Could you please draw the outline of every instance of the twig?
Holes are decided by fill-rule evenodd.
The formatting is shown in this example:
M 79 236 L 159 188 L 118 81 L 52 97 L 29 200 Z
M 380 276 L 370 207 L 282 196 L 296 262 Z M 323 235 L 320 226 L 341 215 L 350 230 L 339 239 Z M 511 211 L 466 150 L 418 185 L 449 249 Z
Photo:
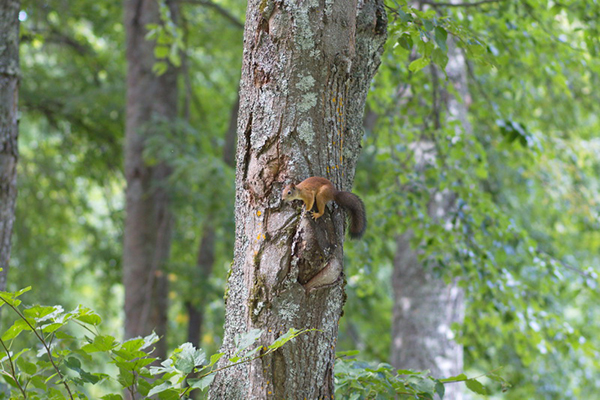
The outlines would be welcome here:
M 506 0 L 483 0 L 471 3 L 450 3 L 438 2 L 430 0 L 421 0 L 420 3 L 430 5 L 434 7 L 440 6 L 441 7 L 474 7 L 479 6 L 485 4 L 502 2 Z
M 223 16 L 231 22 L 232 22 L 235 27 L 240 29 L 244 29 L 244 25 L 238 18 L 233 15 L 226 9 L 220 5 L 215 3 L 210 0 L 180 0 L 180 3 L 184 3 L 201 5 L 209 7 L 214 9 Z
M 6 351 L 10 366 L 12 373 L 12 374 L 11 378 L 14 380 L 22 394 L 24 399 L 26 399 L 27 395 L 24 389 L 19 382 L 16 377 L 16 373 L 11 355 L 9 350 L 6 346 L 3 340 L 0 337 L 0 343 L 4 349 Z
M 8 302 L 0 295 L 0 300 L 4 301 L 4 303 L 8 305 L 20 318 L 26 322 L 38 339 L 44 347 L 48 355 L 50 361 L 53 367 L 56 371 L 68 393 L 71 400 L 73 400 L 73 396 L 70 389 L 61 372 L 55 363 L 50 349 L 44 339 L 39 334 L 36 329 L 18 309 L 14 306 Z
M 547 252 L 538 249 L 537 251 L 541 254 L 545 255 L 546 257 L 550 258 L 550 260 L 555 262 L 561 265 L 561 266 L 578 274 L 585 278 L 589 279 L 593 279 L 597 278 L 595 277 L 591 274 L 581 269 L 571 265 L 553 256 Z

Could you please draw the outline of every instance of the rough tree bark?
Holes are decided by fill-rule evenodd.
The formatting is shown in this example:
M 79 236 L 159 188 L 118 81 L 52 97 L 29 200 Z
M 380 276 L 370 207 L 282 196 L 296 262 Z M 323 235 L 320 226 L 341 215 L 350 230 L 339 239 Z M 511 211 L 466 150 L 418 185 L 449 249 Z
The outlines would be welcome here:
M 209 393 L 213 399 L 308 399 L 331 398 L 333 394 L 333 361 L 339 322 L 345 297 L 342 278 L 344 229 L 345 218 L 342 210 L 333 204 L 317 222 L 311 220 L 298 204 L 284 204 L 280 197 L 284 184 L 313 176 L 326 176 L 340 189 L 350 191 L 362 135 L 362 117 L 369 84 L 378 66 L 386 35 L 386 14 L 381 0 L 315 0 L 304 2 L 282 2 L 270 0 L 250 0 L 247 8 L 238 129 L 236 185 L 236 244 L 227 297 L 225 335 L 222 350 L 229 356 L 235 347 L 234 336 L 256 328 L 265 330 L 259 342 L 267 344 L 290 328 L 316 328 L 322 330 L 301 336 L 271 355 L 218 373 Z
M 6 286 L 6 279 L 9 268 L 9 264 L 13 226 L 15 218 L 15 207 L 17 191 L 16 180 L 16 171 L 18 156 L 18 118 L 17 114 L 18 100 L 19 66 L 19 22 L 20 0 L 3 0 L 0 4 L 0 269 L 0 290 L 4 290 Z
M 451 325 L 455 323 L 462 323 L 464 316 L 464 292 L 458 285 L 457 279 L 447 284 L 419 262 L 415 251 L 410 246 L 412 232 L 410 231 L 398 236 L 392 282 L 395 301 L 393 311 L 391 364 L 399 368 L 422 370 L 429 369 L 434 377 L 447 377 L 457 375 L 463 371 L 463 347 L 453 340 Z M 465 59 L 463 55 L 449 38 L 448 64 L 446 68 L 448 79 L 460 95 L 460 99 L 455 98 L 446 90 L 441 91 L 441 102 L 445 109 L 448 121 L 459 120 L 457 135 L 470 135 L 472 130 L 467 118 L 467 108 L 468 92 Z M 447 218 L 455 203 L 455 195 L 450 192 L 436 192 L 430 197 L 428 213 L 435 220 L 442 221 Z M 456 400 L 462 398 L 462 390 L 460 385 L 447 385 L 445 399 Z
M 128 64 L 127 77 L 127 105 L 125 147 L 126 205 L 123 263 L 123 281 L 125 289 L 125 338 L 149 334 L 154 331 L 163 338 L 166 334 L 168 285 L 164 267 L 170 252 L 172 218 L 168 209 L 169 197 L 164 185 L 170 173 L 170 167 L 164 162 L 154 166 L 148 166 L 143 159 L 144 141 L 149 134 L 157 134 L 156 129 L 158 119 L 165 121 L 174 119 L 177 114 L 177 70 L 172 66 L 159 77 L 151 70 L 155 62 L 154 43 L 145 39 L 147 33 L 146 24 L 160 24 L 157 0 L 125 0 L 126 51 Z M 166 340 L 162 339 L 157 345 L 157 355 L 163 358 L 166 354 Z M 177 14 L 176 2 L 166 0 L 174 20 Z

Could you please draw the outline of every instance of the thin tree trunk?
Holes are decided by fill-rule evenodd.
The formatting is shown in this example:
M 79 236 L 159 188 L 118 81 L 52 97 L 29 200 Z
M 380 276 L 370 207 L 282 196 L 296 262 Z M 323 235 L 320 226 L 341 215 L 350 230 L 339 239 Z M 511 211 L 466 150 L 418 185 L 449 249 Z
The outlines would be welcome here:
M 126 206 L 123 265 L 123 281 L 125 289 L 125 338 L 149 334 L 153 331 L 164 337 L 166 333 L 168 288 L 167 276 L 164 269 L 170 250 L 172 218 L 169 209 L 169 195 L 164 186 L 170 174 L 170 167 L 164 162 L 151 167 L 145 164 L 143 156 L 145 138 L 151 134 L 159 134 L 156 126 L 164 128 L 166 124 L 156 122 L 173 120 L 177 114 L 177 71 L 171 66 L 160 77 L 151 71 L 154 64 L 154 43 L 145 39 L 147 32 L 146 25 L 150 23 L 160 24 L 158 2 L 154 0 L 124 0 L 128 70 L 127 75 L 127 106 L 125 148 Z M 166 340 L 162 339 L 157 346 L 158 357 L 166 357 Z M 167 1 L 174 20 L 177 14 L 175 2 Z
M 11 241 L 15 216 L 15 206 L 17 193 L 16 178 L 16 170 L 18 158 L 18 116 L 17 112 L 18 102 L 19 68 L 19 22 L 20 0 L 3 0 L 0 4 L 0 269 L 0 290 L 5 290 L 11 250 Z
M 250 0 L 247 12 L 239 114 L 236 184 L 236 238 L 234 260 L 227 293 L 225 336 L 222 351 L 231 356 L 235 348 L 235 336 L 256 328 L 264 331 L 259 343 L 268 344 L 290 328 L 316 328 L 320 330 L 299 337 L 271 355 L 218 373 L 209 394 L 214 399 L 317 399 L 333 397 L 333 366 L 339 319 L 345 299 L 342 276 L 345 215 L 337 206 L 331 206 L 319 220 L 313 222 L 305 212 L 298 214 L 300 206 L 284 204 L 280 197 L 284 184 L 313 176 L 327 176 L 341 191 L 351 188 L 362 135 L 362 120 L 368 88 L 378 66 L 386 35 L 386 17 L 382 0 L 352 1 L 275 2 L 271 0 Z
M 215 260 L 214 254 L 215 238 L 216 234 L 213 221 L 210 215 L 207 215 L 203 233 L 200 243 L 198 252 L 197 263 L 198 271 L 201 283 L 206 283 L 212 273 Z M 204 320 L 204 310 L 206 306 L 206 295 L 202 289 L 196 298 L 197 302 L 189 301 L 185 303 L 188 314 L 188 341 L 199 348 L 201 344 L 202 325 Z M 239 95 L 235 101 L 230 114 L 230 122 L 225 137 L 225 141 L 223 151 L 223 159 L 226 164 L 233 168 L 235 165 L 235 158 L 236 130 L 239 106 Z
M 198 250 L 197 267 L 200 281 L 199 292 L 195 299 L 198 302 L 188 301 L 186 304 L 189 318 L 188 329 L 188 341 L 199 348 L 201 344 L 200 340 L 201 338 L 202 324 L 204 320 L 204 309 L 206 305 L 206 292 L 208 279 L 212 273 L 215 260 L 215 256 L 214 252 L 216 233 L 214 227 L 214 223 L 208 215 Z
M 449 285 L 418 261 L 416 252 L 410 247 L 411 231 L 398 236 L 392 282 L 395 301 L 393 311 L 391 364 L 398 368 L 422 370 L 429 369 L 434 377 L 446 377 L 458 375 L 463 369 L 463 347 L 454 341 L 451 327 L 453 323 L 462 323 L 464 319 L 464 293 L 455 278 Z M 467 119 L 467 105 L 468 95 L 465 59 L 451 38 L 449 40 L 449 60 L 446 70 L 449 80 L 460 95 L 460 100 L 454 97 L 446 90 L 435 96 L 445 108 L 448 122 L 455 120 L 461 121 L 456 135 L 471 135 L 471 127 Z M 446 219 L 454 206 L 456 197 L 453 193 L 445 191 L 432 193 L 428 211 L 430 217 L 439 222 Z M 460 385 L 447 385 L 445 399 L 455 400 L 462 399 L 462 390 Z

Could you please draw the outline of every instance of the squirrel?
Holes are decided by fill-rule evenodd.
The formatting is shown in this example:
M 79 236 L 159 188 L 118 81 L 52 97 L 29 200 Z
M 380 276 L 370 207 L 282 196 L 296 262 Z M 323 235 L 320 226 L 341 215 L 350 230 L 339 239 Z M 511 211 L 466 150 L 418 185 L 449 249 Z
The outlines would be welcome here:
M 354 239 L 361 238 L 365 231 L 367 223 L 364 202 L 356 195 L 349 192 L 337 190 L 330 180 L 320 177 L 310 177 L 296 185 L 290 184 L 285 187 L 282 193 L 282 200 L 289 202 L 295 200 L 301 200 L 303 201 L 307 211 L 311 211 L 316 202 L 317 208 L 317 212 L 312 212 L 312 217 L 315 221 L 324 214 L 326 204 L 330 201 L 334 201 L 348 212 L 351 220 L 349 230 L 350 237 Z

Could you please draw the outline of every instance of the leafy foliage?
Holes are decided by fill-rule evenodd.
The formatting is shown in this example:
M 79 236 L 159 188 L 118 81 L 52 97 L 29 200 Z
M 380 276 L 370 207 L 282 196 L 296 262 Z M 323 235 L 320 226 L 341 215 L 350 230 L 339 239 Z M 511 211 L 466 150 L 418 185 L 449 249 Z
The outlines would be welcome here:
M 596 186 L 598 174 L 596 137 L 590 132 L 597 130 L 596 105 L 588 102 L 589 83 L 597 81 L 596 41 L 585 40 L 595 28 L 581 12 L 598 8 L 575 2 L 554 6 L 545 2 L 507 2 L 471 7 L 434 7 L 428 17 L 435 15 L 458 24 L 480 43 L 488 62 L 472 56 L 460 34 L 449 34 L 458 44 L 460 56 L 465 57 L 470 95 L 460 98 L 460 89 L 441 79 L 438 69 L 429 66 L 416 73 L 410 66 L 415 59 L 415 33 L 403 37 L 406 22 L 402 21 L 396 31 L 397 44 L 391 42 L 369 106 L 378 117 L 375 128 L 367 133 L 364 157 L 357 171 L 358 192 L 368 194 L 366 202 L 373 222 L 368 245 L 358 246 L 348 257 L 350 265 L 361 265 L 349 278 L 350 288 L 364 292 L 363 287 L 389 282 L 389 267 L 393 254 L 395 235 L 410 230 L 414 232 L 413 245 L 425 265 L 440 278 L 461 277 L 468 296 L 468 308 L 464 326 L 453 327 L 466 351 L 466 366 L 475 371 L 487 371 L 501 364 L 514 387 L 508 397 L 585 398 L 597 391 L 597 383 L 588 381 L 591 371 L 598 371 L 595 309 L 585 306 L 597 302 L 598 275 L 596 226 L 598 205 Z M 464 130 L 438 102 L 449 93 L 468 106 L 472 133 Z M 455 194 L 455 205 L 447 219 L 437 220 L 428 213 L 432 196 L 443 192 Z M 374 326 L 354 324 L 372 336 L 385 337 L 388 327 L 373 333 Z M 374 309 L 360 310 L 360 314 L 373 315 L 381 303 Z M 432 29 L 426 41 L 436 43 Z M 567 364 L 575 375 L 562 373 Z M 358 343 L 369 342 L 364 333 Z M 417 144 L 422 157 L 415 156 Z
M 121 342 L 112 336 L 99 333 L 100 317 L 88 308 L 81 306 L 67 313 L 61 306 L 48 306 L 34 305 L 23 308 L 19 297 L 31 289 L 26 288 L 16 292 L 0 292 L 0 307 L 6 305 L 13 311 L 16 318 L 13 324 L 0 335 L 0 374 L 8 386 L 8 391 L 0 393 L 0 398 L 41 399 L 51 395 L 53 399 L 86 399 L 90 396 L 88 387 L 109 381 L 117 386 L 116 391 L 102 395 L 101 400 L 122 399 L 121 392 L 126 391 L 133 397 L 139 394 L 145 397 L 157 395 L 161 399 L 178 399 L 188 396 L 193 391 L 206 392 L 216 372 L 237 365 L 249 362 L 273 352 L 300 335 L 313 331 L 312 329 L 299 330 L 291 329 L 267 346 L 255 345 L 263 332 L 259 330 L 253 330 L 237 338 L 235 355 L 217 365 L 225 353 L 217 353 L 207 358 L 205 350 L 195 348 L 191 343 L 184 343 L 174 350 L 169 357 L 157 366 L 159 360 L 151 356 L 153 346 L 160 338 L 155 334 L 142 338 L 134 338 Z M 32 348 L 24 348 L 15 353 L 12 349 L 14 340 L 22 334 L 32 335 L 41 347 L 37 352 Z M 91 372 L 87 365 L 97 358 L 106 359 L 117 368 L 113 374 Z M 82 335 L 72 335 L 66 332 L 68 324 L 75 324 L 83 328 Z
M 336 397 L 347 399 L 367 399 L 402 398 L 431 399 L 438 398 L 443 399 L 445 394 L 445 385 L 450 384 L 463 383 L 472 392 L 482 395 L 488 395 L 486 387 L 476 378 L 469 378 L 464 374 L 442 379 L 430 377 L 428 371 L 420 372 L 410 370 L 394 369 L 390 364 L 380 363 L 375 365 L 341 357 L 357 355 L 358 351 L 337 353 L 338 359 L 335 366 Z M 510 386 L 505 380 L 494 372 L 489 372 L 486 376 L 500 383 L 503 390 Z

